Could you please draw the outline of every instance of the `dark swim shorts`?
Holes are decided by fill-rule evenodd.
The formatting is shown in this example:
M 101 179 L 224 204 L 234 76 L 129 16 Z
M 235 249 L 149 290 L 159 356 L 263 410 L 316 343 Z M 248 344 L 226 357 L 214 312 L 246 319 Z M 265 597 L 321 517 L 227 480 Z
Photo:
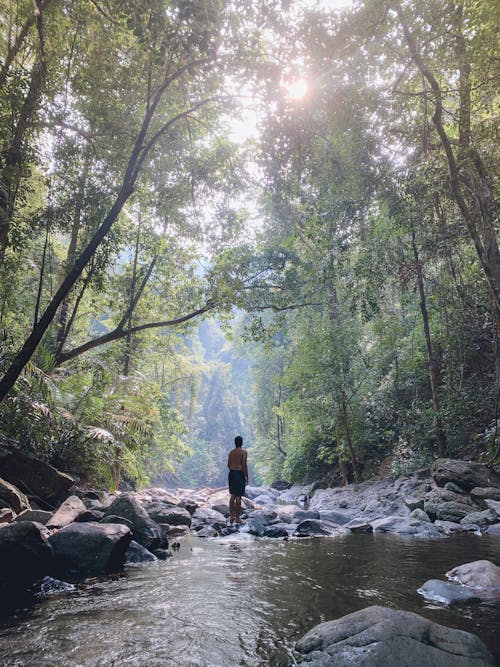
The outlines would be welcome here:
M 238 470 L 234 470 L 230 469 L 228 474 L 229 492 L 232 495 L 240 497 L 244 495 L 245 491 L 245 477 L 243 472 Z

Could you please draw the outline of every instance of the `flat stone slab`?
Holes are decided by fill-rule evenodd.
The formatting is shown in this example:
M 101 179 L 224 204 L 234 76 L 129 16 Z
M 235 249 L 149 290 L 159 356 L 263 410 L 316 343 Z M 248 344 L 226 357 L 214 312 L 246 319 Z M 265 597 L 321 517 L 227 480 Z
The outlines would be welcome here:
M 470 588 L 465 586 L 435 579 L 432 579 L 425 582 L 417 591 L 421 595 L 428 600 L 442 603 L 447 605 L 457 603 L 480 601 L 480 597 Z
M 87 508 L 79 497 L 73 495 L 66 499 L 61 505 L 50 520 L 46 524 L 48 528 L 60 528 L 66 526 L 75 521 L 76 517 L 80 514 L 86 511 Z
M 296 649 L 301 654 L 302 664 L 318 667 L 482 667 L 495 665 L 493 658 L 479 638 L 472 634 L 440 625 L 414 613 L 377 606 L 371 606 L 338 619 L 317 625 L 296 643 Z

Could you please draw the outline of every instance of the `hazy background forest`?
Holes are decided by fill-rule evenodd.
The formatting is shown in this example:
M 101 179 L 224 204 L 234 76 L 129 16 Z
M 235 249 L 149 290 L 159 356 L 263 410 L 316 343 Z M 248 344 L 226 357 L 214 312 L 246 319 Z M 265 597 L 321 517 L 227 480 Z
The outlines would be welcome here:
M 395 475 L 425 465 L 438 455 L 475 457 L 498 464 L 497 412 L 500 371 L 500 255 L 498 249 L 498 38 L 500 6 L 489 0 L 372 0 L 347 2 L 292 0 L 0 0 L 0 445 L 35 454 L 90 485 L 177 483 L 194 486 L 224 484 L 227 451 L 238 432 L 249 448 L 252 481 L 363 478 L 377 471 L 383 461 Z

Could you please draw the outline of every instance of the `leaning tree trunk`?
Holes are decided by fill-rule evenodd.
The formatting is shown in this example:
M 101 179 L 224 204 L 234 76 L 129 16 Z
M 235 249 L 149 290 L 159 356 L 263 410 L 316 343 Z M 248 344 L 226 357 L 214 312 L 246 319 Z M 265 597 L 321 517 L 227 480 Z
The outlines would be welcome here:
M 431 391 L 434 414 L 434 425 L 436 438 L 438 446 L 438 454 L 441 459 L 446 455 L 447 446 L 446 437 L 443 428 L 439 410 L 439 401 L 438 392 L 439 376 L 437 364 L 433 353 L 425 291 L 422 267 L 419 256 L 415 238 L 415 233 L 412 231 L 412 246 L 415 262 L 416 279 L 420 298 L 420 308 L 422 317 L 427 354 Z

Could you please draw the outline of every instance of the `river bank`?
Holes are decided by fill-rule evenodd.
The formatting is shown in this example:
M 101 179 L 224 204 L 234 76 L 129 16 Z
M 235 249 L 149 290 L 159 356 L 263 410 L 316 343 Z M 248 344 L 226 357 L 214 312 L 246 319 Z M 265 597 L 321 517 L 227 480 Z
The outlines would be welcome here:
M 496 540 L 500 532 L 499 494 L 500 484 L 496 475 L 484 466 L 441 459 L 434 464 L 433 469 L 395 480 L 385 479 L 337 488 L 320 488 L 314 484 L 284 488 L 285 484 L 266 487 L 248 487 L 244 500 L 246 524 L 238 529 L 228 524 L 228 498 L 226 489 L 150 489 L 140 492 L 111 495 L 77 491 L 63 501 L 56 512 L 24 508 L 18 514 L 10 507 L 11 518 L 0 530 L 0 555 L 4 565 L 0 577 L 4 592 L 11 595 L 32 585 L 46 595 L 76 592 L 79 581 L 120 571 L 123 565 L 130 567 L 135 563 L 154 563 L 171 557 L 191 535 L 211 541 L 239 545 L 261 541 L 278 543 L 311 542 L 308 538 L 323 537 L 333 545 L 348 542 L 354 536 L 365 541 L 386 533 L 388 539 L 410 541 L 409 551 L 420 551 L 416 544 L 426 544 L 456 539 L 457 535 L 471 545 L 471 554 L 476 552 L 477 539 Z M 500 589 L 500 570 L 493 561 L 483 558 L 478 561 L 454 560 L 448 574 L 458 580 L 454 584 L 444 581 L 447 571 L 431 571 L 432 578 L 418 582 L 420 596 L 434 604 L 452 605 L 460 587 L 470 590 L 469 601 L 497 605 L 496 591 Z M 312 664 L 327 664 L 312 645 L 306 641 L 301 659 Z M 372 613 L 378 616 L 386 614 L 377 607 Z M 430 629 L 423 628 L 426 637 Z M 493 664 L 484 660 L 478 664 Z M 490 563 L 486 572 L 484 562 Z

